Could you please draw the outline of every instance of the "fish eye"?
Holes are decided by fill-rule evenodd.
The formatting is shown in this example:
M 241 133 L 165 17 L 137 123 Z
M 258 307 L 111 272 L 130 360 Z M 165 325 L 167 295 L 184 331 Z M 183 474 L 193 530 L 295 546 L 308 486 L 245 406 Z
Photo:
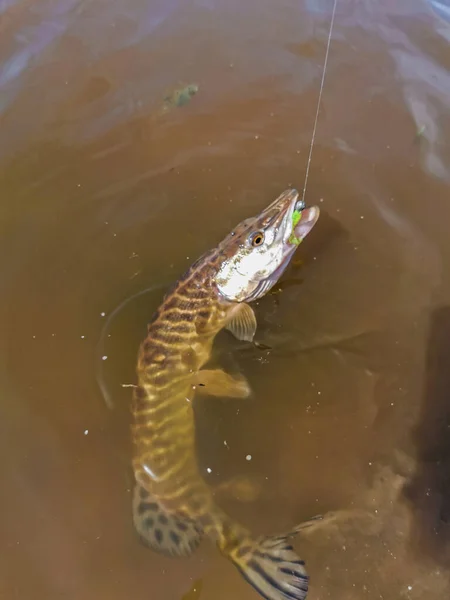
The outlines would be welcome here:
M 258 231 L 254 233 L 253 233 L 250 238 L 251 245 L 254 247 L 261 246 L 264 241 L 265 235 L 263 231 Z

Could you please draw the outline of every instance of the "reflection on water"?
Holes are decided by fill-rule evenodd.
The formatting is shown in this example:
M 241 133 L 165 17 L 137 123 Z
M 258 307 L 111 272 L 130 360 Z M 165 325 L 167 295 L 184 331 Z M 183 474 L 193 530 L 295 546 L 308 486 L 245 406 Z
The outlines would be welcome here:
M 134 535 L 130 516 L 129 401 L 138 345 L 166 287 L 198 256 L 222 238 L 243 217 L 256 213 L 289 184 L 302 188 L 333 2 L 220 2 L 216 0 L 154 1 L 11 0 L 0 3 L 0 163 L 2 252 L 0 454 L 2 463 L 0 596 L 7 598 L 140 598 L 180 599 L 187 594 L 202 600 L 255 597 L 236 572 L 206 543 L 187 561 L 172 561 L 141 548 Z M 306 200 L 319 203 L 323 213 L 315 234 L 299 251 L 302 262 L 286 272 L 280 293 L 269 295 L 257 307 L 259 349 L 219 336 L 215 359 L 245 372 L 256 395 L 246 403 L 211 401 L 198 404 L 199 459 L 212 486 L 239 477 L 257 487 L 249 501 L 226 488 L 216 497 L 225 510 L 257 532 L 281 531 L 316 513 L 339 509 L 341 517 L 327 528 L 304 533 L 295 544 L 311 575 L 310 599 L 441 599 L 449 596 L 448 469 L 445 350 L 448 333 L 446 307 L 450 305 L 449 180 L 450 151 L 448 25 L 422 0 L 403 3 L 339 0 Z M 195 81 L 200 90 L 189 103 L 161 112 L 165 97 Z M 114 409 L 109 411 L 97 383 L 98 363 Z M 97 346 L 108 317 L 127 299 L 133 297 L 108 321 L 101 357 Z
M 450 21 L 450 4 L 449 0 L 428 0 L 432 8 L 436 13 L 438 15 L 446 21 Z

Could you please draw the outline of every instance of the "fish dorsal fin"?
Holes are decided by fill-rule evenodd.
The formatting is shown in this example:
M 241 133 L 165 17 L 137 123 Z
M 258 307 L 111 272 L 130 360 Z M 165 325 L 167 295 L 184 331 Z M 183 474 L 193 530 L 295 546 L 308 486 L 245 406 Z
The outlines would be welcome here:
M 133 520 L 135 528 L 142 542 L 150 548 L 159 553 L 175 557 L 186 557 L 193 553 L 199 544 L 203 534 L 201 530 L 194 521 L 167 512 L 157 499 L 138 483 L 133 492 Z
M 256 332 L 257 324 L 255 314 L 252 308 L 247 303 L 239 303 L 233 310 L 230 319 L 225 327 L 228 330 L 239 340 L 252 342 Z

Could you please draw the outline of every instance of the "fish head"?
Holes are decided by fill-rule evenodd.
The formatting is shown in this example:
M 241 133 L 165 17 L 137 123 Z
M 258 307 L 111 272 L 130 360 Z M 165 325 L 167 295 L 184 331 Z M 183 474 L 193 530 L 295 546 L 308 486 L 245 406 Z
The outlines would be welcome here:
M 279 279 L 288 265 L 298 246 L 313 228 L 319 217 L 320 211 L 317 206 L 306 207 L 297 190 L 289 189 L 284 192 L 257 216 L 244 220 L 225 238 L 220 246 L 222 260 L 215 278 L 217 288 L 225 299 L 236 302 L 250 302 L 264 296 Z

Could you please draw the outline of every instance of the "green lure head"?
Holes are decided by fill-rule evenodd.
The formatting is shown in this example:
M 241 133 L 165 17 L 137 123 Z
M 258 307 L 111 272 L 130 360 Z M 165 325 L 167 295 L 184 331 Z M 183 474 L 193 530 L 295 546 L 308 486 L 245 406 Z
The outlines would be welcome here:
M 302 215 L 301 210 L 295 209 L 292 214 L 292 232 L 289 238 L 289 243 L 297 246 L 302 242 L 302 238 L 297 237 L 294 232 L 297 225 L 300 221 Z

